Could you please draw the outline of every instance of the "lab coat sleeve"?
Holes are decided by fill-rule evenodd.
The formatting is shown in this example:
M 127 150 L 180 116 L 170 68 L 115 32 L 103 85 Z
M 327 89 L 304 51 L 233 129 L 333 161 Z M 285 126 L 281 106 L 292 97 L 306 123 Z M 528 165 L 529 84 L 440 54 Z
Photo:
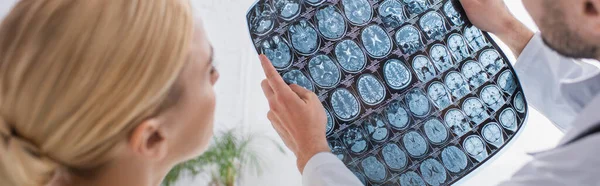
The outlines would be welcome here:
M 343 162 L 339 160 L 336 156 L 330 153 L 319 153 L 314 156 L 309 160 L 305 166 L 303 173 L 303 186 L 361 186 L 363 185 L 353 173 L 345 166 Z
M 518 59 L 515 66 L 515 70 L 519 78 L 524 91 L 525 96 L 530 106 L 534 108 L 550 119 L 557 127 L 563 131 L 568 130 L 575 117 L 600 91 L 600 71 L 598 67 L 588 63 L 564 57 L 547 47 L 538 32 L 530 41 Z
M 498 186 L 595 186 L 600 185 L 600 168 L 600 158 L 597 157 L 600 152 L 600 134 L 596 134 L 582 139 L 569 145 L 563 146 L 547 151 L 535 154 L 532 161 L 531 161 L 513 175 L 511 179 Z

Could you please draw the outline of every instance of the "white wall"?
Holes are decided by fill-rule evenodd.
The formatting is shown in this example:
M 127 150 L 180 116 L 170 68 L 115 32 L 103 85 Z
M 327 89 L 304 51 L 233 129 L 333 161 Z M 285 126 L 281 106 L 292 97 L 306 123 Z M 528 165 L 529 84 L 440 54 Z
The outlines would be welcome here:
M 216 88 L 218 99 L 216 118 L 216 131 L 233 127 L 242 127 L 249 131 L 266 135 L 282 143 L 266 118 L 268 106 L 260 88 L 260 81 L 264 79 L 256 53 L 250 44 L 244 19 L 246 11 L 252 4 L 254 0 L 192 0 L 197 13 L 204 21 L 205 26 L 216 51 L 216 58 L 221 75 L 221 79 Z M 515 140 L 513 144 L 505 149 L 503 154 L 467 179 L 458 184 L 467 186 L 494 185 L 507 178 L 531 158 L 526 153 L 550 148 L 556 144 L 562 135 L 547 119 L 531 108 L 529 119 L 519 138 Z M 301 186 L 301 177 L 295 166 L 295 160 L 292 153 L 288 151 L 286 155 L 280 153 L 271 145 L 263 145 L 267 141 L 261 141 L 255 145 L 265 157 L 267 169 L 262 176 L 257 177 L 247 173 L 240 183 L 241 186 Z M 534 30 L 536 28 L 519 1 L 511 0 L 505 0 L 512 12 Z M 0 16 L 4 15 L 16 0 L 0 0 Z M 188 178 L 178 185 L 205 185 L 206 181 L 201 178 L 196 179 Z M 503 50 L 509 52 L 508 48 Z
M 0 2 L 0 17 L 4 17 L 7 12 L 9 11 L 13 4 L 14 4 L 15 0 L 3 0 L 1 1 Z

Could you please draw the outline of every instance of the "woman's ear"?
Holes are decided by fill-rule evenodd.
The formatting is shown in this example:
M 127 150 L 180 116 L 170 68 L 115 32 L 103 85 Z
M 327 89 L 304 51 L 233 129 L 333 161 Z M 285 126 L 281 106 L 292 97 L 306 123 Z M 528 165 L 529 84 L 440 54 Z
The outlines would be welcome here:
M 135 154 L 151 160 L 156 160 L 158 161 L 163 159 L 166 157 L 168 150 L 168 145 L 166 139 L 164 128 L 162 128 L 158 119 L 153 118 L 144 121 L 134 129 L 130 137 L 128 146 L 129 145 Z

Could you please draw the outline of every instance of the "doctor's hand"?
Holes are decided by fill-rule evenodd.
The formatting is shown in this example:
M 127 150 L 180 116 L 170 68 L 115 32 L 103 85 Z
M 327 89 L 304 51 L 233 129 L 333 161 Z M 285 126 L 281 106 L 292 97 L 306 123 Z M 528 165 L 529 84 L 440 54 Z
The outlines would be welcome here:
M 482 30 L 493 33 L 500 38 L 503 42 L 507 44 L 517 58 L 533 36 L 535 34 L 511 14 L 503 0 L 459 0 L 465 10 L 469 19 L 474 25 Z
M 273 126 L 283 140 L 286 146 L 296 155 L 298 170 L 302 173 L 307 162 L 316 154 L 322 152 L 330 152 L 325 133 L 327 120 L 324 108 L 321 103 L 316 94 L 300 86 L 294 84 L 288 86 L 277 72 L 267 57 L 260 54 L 261 63 L 267 78 L 260 83 L 271 108 L 267 115 Z

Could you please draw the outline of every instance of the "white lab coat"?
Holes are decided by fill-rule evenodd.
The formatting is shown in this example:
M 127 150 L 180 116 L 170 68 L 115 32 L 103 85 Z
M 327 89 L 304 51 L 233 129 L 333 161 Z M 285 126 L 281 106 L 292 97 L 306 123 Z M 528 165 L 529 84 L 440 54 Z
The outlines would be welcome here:
M 515 68 L 529 104 L 547 117 L 560 129 L 568 132 L 557 147 L 551 150 L 533 154 L 533 160 L 520 169 L 511 179 L 501 184 L 503 186 L 600 186 L 600 134 L 595 134 L 572 143 L 566 143 L 595 125 L 600 124 L 600 69 L 588 63 L 563 57 L 548 48 L 543 42 L 540 35 L 536 35 L 528 44 L 517 61 Z M 309 160 L 303 172 L 303 186 L 357 186 L 362 184 L 344 164 L 331 153 L 319 153 Z

